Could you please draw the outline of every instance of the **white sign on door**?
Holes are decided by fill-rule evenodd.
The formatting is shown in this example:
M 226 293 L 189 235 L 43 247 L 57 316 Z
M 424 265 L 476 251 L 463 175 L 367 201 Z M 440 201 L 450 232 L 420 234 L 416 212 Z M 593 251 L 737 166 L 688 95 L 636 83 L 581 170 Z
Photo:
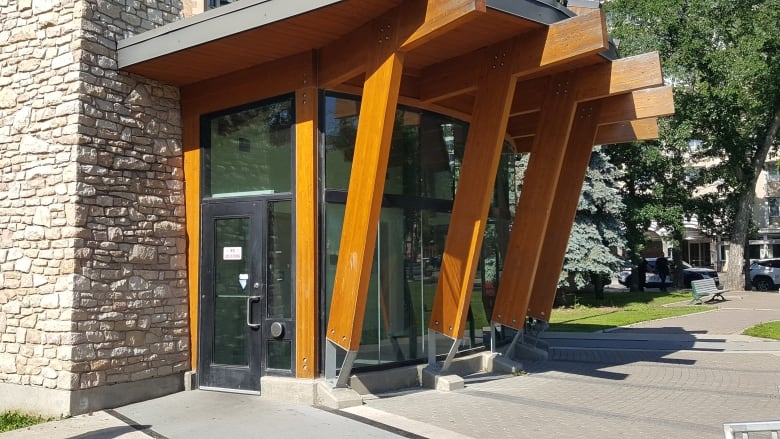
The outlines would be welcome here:
M 242 247 L 223 247 L 223 260 L 227 261 L 230 260 L 242 260 Z

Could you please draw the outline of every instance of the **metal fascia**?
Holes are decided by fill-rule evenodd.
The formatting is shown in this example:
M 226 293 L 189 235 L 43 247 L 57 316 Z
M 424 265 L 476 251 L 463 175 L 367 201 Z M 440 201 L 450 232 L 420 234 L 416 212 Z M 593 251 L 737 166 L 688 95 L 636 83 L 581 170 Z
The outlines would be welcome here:
M 117 42 L 118 65 L 120 69 L 152 59 L 223 38 L 334 4 L 344 0 L 243 0 L 205 12 Z
M 487 6 L 494 9 L 539 23 L 547 25 L 575 16 L 575 14 L 556 1 L 552 0 L 487 0 Z

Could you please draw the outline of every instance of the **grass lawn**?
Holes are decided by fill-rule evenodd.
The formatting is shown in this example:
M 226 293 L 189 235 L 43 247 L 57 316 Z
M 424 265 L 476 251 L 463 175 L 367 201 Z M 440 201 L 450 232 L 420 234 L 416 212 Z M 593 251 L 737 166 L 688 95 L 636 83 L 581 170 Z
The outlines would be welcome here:
M 780 322 L 776 321 L 772 322 L 763 323 L 747 329 L 742 334 L 751 336 L 771 339 L 780 340 Z
M 47 421 L 47 419 L 40 417 L 26 415 L 15 412 L 5 412 L 0 414 L 0 433 L 12 430 L 26 427 Z
M 675 291 L 673 292 L 605 292 L 604 300 L 597 300 L 593 294 L 586 293 L 574 295 L 567 297 L 571 305 L 567 307 L 556 308 L 552 311 L 549 331 L 586 332 L 592 332 L 626 325 L 639 322 L 700 312 L 711 309 L 705 306 L 675 306 L 671 307 L 663 306 L 672 303 L 690 301 L 690 293 L 686 291 Z

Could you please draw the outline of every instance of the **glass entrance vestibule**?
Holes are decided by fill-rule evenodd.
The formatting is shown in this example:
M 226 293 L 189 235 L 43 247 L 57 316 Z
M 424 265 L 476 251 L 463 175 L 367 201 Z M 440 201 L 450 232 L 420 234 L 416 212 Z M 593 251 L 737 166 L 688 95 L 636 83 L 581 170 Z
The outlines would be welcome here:
M 295 96 L 284 96 L 204 115 L 201 119 L 201 230 L 201 260 L 199 370 L 236 371 L 242 367 L 246 373 L 295 375 L 295 267 L 295 162 Z M 429 111 L 399 106 L 396 115 L 360 347 L 354 370 L 423 362 L 427 355 L 425 341 L 468 130 L 468 123 Z M 349 95 L 321 92 L 319 98 L 319 227 L 319 291 L 316 295 L 320 311 L 319 334 L 323 334 L 329 312 L 351 169 L 361 164 L 352 162 L 361 98 Z M 496 183 L 461 350 L 479 349 L 485 345 L 483 331 L 489 324 L 517 198 L 516 155 L 508 148 L 502 159 Z M 221 374 L 207 386 L 230 386 Z M 224 284 L 229 286 L 224 294 L 217 290 Z M 316 340 L 323 349 L 325 340 Z

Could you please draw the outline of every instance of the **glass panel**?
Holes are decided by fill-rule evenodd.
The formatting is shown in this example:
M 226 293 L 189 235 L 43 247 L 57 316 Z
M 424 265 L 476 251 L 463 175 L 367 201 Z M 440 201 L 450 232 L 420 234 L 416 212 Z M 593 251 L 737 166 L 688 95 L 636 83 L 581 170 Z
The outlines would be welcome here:
M 438 114 L 405 108 L 397 110 L 384 193 L 452 200 L 454 193 L 467 134 L 467 124 Z M 330 189 L 344 189 L 348 188 L 358 122 L 359 102 L 350 98 L 326 96 L 325 147 L 326 186 Z
M 397 111 L 384 192 L 396 196 L 384 198 L 381 214 L 360 348 L 356 362 L 356 367 L 425 358 L 427 329 L 437 285 L 450 218 L 451 201 L 454 197 L 467 135 L 467 124 L 441 115 L 402 107 Z M 483 252 L 475 279 L 466 330 L 460 349 L 480 348 L 485 341 L 482 335 L 483 328 L 487 326 L 498 283 L 516 198 L 516 155 L 503 155 L 497 178 Z M 359 109 L 359 102 L 349 98 L 326 96 L 325 180 L 327 189 L 343 190 L 348 188 Z M 325 213 L 326 235 L 324 240 L 325 294 L 326 316 L 329 312 L 344 214 L 344 205 L 329 201 Z M 437 351 L 446 352 L 450 346 L 443 337 Z
M 348 189 L 348 187 L 356 137 L 359 108 L 359 104 L 357 100 L 338 98 L 328 96 L 325 100 L 326 117 L 325 128 L 325 160 L 326 168 L 325 175 L 327 188 Z
M 292 201 L 278 201 L 268 203 L 268 237 L 267 244 L 268 248 L 267 295 L 267 316 L 275 318 L 292 318 L 292 298 L 291 275 L 292 253 Z
M 252 280 L 248 278 L 250 270 L 248 234 L 250 222 L 249 218 L 233 218 L 215 220 L 215 248 L 214 279 L 215 303 L 213 364 L 248 365 L 249 359 L 249 350 L 246 333 L 247 284 Z
M 338 258 L 338 254 L 345 211 L 345 205 L 342 204 L 328 203 L 325 210 L 326 218 L 325 225 L 326 223 L 325 250 L 324 256 L 325 262 L 325 283 L 326 299 L 325 304 L 326 310 L 326 317 L 330 312 L 330 307 L 334 284 L 335 275 Z
M 292 346 L 290 340 L 267 340 L 267 367 L 273 369 L 279 369 L 290 370 L 292 367 Z
M 459 175 L 468 129 L 465 123 L 433 113 L 425 113 L 421 117 L 421 143 L 420 172 L 422 181 L 420 195 L 424 197 L 453 200 Z
M 210 118 L 205 125 L 208 131 L 206 137 L 209 147 L 204 149 L 204 195 L 216 197 L 267 194 L 291 191 L 292 171 L 292 142 L 294 118 L 293 101 L 291 97 L 283 100 L 263 103 Z

